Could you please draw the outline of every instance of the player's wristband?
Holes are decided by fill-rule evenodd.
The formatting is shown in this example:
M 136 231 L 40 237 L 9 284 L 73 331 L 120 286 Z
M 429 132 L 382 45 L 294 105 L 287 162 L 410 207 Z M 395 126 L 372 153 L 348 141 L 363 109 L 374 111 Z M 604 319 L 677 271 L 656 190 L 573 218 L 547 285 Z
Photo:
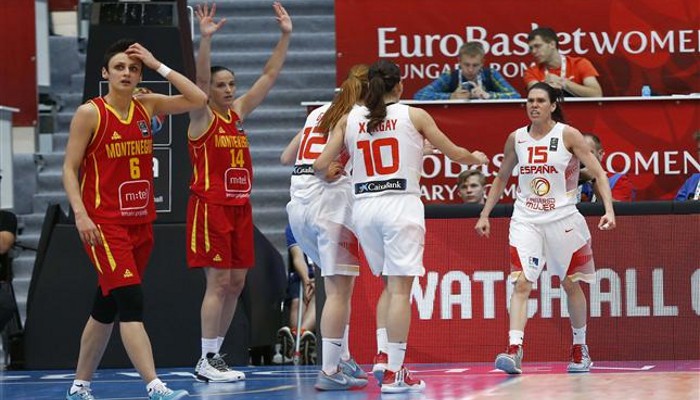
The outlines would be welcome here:
M 161 63 L 161 65 L 157 68 L 156 72 L 160 74 L 163 77 L 167 79 L 168 74 L 173 70 L 167 66 L 163 63 Z

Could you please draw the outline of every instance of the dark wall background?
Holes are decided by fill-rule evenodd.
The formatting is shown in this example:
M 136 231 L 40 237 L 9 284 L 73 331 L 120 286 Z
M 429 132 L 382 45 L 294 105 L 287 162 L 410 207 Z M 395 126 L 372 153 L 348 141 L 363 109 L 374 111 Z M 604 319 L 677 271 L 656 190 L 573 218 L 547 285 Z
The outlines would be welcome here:
M 81 333 L 90 312 L 97 283 L 96 274 L 82 248 L 75 225 L 49 217 L 56 210 L 50 209 L 47 213 L 47 221 L 40 245 L 40 251 L 30 289 L 24 339 L 25 367 L 31 369 L 73 369 L 76 365 Z M 156 365 L 160 367 L 194 366 L 200 355 L 200 308 L 205 286 L 203 270 L 188 270 L 185 260 L 185 224 L 161 224 L 154 226 L 155 245 L 143 283 L 145 298 L 144 322 L 152 343 Z M 281 318 L 280 305 L 286 285 L 286 270 L 282 257 L 260 232 L 255 229 L 256 265 L 250 272 L 231 327 L 224 343 L 222 351 L 232 365 L 248 365 L 250 347 L 273 346 Z M 124 368 L 130 366 L 116 327 L 100 367 Z M 59 222 L 51 227 L 51 220 Z

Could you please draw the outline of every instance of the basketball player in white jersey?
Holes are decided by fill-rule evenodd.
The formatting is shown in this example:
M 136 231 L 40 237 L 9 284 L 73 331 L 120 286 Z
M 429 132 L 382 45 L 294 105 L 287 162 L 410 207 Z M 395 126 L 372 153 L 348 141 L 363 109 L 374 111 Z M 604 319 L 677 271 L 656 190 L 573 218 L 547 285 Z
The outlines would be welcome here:
M 421 109 L 397 104 L 402 92 L 399 66 L 384 60 L 371 65 L 369 72 L 369 92 L 364 106 L 355 108 L 336 125 L 323 152 L 314 163 L 314 169 L 327 175 L 332 162 L 344 147 L 348 150 L 352 166 L 352 181 L 355 198 L 352 218 L 354 227 L 373 273 L 387 276 L 387 305 L 388 364 L 381 383 L 381 392 L 396 393 L 424 390 L 425 384 L 422 380 L 413 378 L 403 365 L 410 322 L 410 292 L 415 277 L 425 273 L 422 262 L 425 232 L 424 209 L 420 197 L 419 183 L 422 167 L 424 138 L 452 160 L 464 164 L 485 164 L 488 158 L 481 152 L 471 152 L 455 145 L 439 129 L 428 113 Z
M 281 156 L 282 164 L 294 164 L 290 189 L 291 201 L 286 206 L 292 231 L 302 249 L 322 270 L 326 297 L 320 323 L 322 337 L 322 368 L 319 372 L 315 386 L 319 390 L 347 390 L 367 386 L 367 375 L 350 356 L 348 341 L 351 300 L 355 279 L 359 275 L 358 243 L 351 227 L 351 217 L 353 198 L 350 179 L 346 173 L 340 173 L 347 162 L 347 155 L 334 164 L 332 173 L 338 177 L 331 183 L 314 175 L 313 163 L 325 147 L 330 129 L 366 95 L 368 65 L 357 65 L 352 68 L 347 79 L 343 83 L 339 94 L 330 105 L 325 105 L 314 110 L 308 116 L 304 127 L 289 144 Z
M 502 195 L 515 166 L 519 168 L 518 187 L 510 228 L 511 280 L 515 287 L 510 300 L 510 320 L 509 345 L 506 352 L 497 355 L 495 367 L 510 374 L 522 374 L 523 340 L 527 319 L 527 301 L 533 285 L 537 280 L 546 264 L 550 273 L 559 276 L 568 300 L 568 306 L 573 332 L 573 343 L 568 372 L 588 372 L 592 363 L 585 340 L 587 313 L 586 299 L 578 281 L 596 282 L 590 235 L 585 219 L 576 208 L 580 160 L 592 173 L 606 209 L 597 226 L 602 230 L 615 229 L 615 221 L 611 192 L 606 174 L 578 130 L 565 124 L 557 90 L 544 83 L 536 83 L 528 90 L 527 111 L 531 123 L 510 134 L 505 144 L 503 161 L 475 228 L 478 234 L 488 237 L 490 232 L 489 214 Z

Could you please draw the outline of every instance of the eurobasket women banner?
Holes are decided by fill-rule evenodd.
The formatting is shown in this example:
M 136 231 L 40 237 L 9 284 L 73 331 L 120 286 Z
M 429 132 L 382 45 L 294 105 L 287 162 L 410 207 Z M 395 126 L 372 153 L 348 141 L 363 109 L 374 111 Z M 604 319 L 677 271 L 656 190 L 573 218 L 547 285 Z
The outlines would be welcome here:
M 522 78 L 523 72 L 533 60 L 529 53 L 527 35 L 535 27 L 550 27 L 558 32 L 561 54 L 587 57 L 600 73 L 599 79 L 605 96 L 623 96 L 640 95 L 642 85 L 650 85 L 652 93 L 660 95 L 700 93 L 700 2 L 693 0 L 593 0 L 586 1 L 481 0 L 335 0 L 338 83 L 342 81 L 353 64 L 370 63 L 380 58 L 392 59 L 401 66 L 405 87 L 404 98 L 411 98 L 415 91 L 437 77 L 443 70 L 456 68 L 458 49 L 465 41 L 481 42 L 486 50 L 485 65 L 497 69 L 523 95 L 525 87 Z
M 582 132 L 596 134 L 601 140 L 604 153 L 602 161 L 603 168 L 610 173 L 625 173 L 635 188 L 636 200 L 673 200 L 678 190 L 689 176 L 700 171 L 700 163 L 694 135 L 700 128 L 700 98 L 685 98 L 666 97 L 646 99 L 606 99 L 597 101 L 581 99 L 568 100 L 562 106 L 567 122 Z M 479 167 L 486 177 L 488 190 L 493 179 L 499 172 L 506 138 L 511 132 L 529 123 L 526 114 L 524 101 L 516 102 L 493 101 L 488 103 L 470 102 L 458 104 L 413 104 L 428 111 L 443 132 L 447 134 L 453 142 L 470 150 L 481 150 L 489 157 L 489 164 Z M 457 175 L 466 167 L 451 161 L 441 153 L 424 157 L 421 185 L 421 197 L 425 203 L 461 203 L 457 189 Z M 509 202 L 515 197 L 517 167 L 506 189 L 504 201 Z

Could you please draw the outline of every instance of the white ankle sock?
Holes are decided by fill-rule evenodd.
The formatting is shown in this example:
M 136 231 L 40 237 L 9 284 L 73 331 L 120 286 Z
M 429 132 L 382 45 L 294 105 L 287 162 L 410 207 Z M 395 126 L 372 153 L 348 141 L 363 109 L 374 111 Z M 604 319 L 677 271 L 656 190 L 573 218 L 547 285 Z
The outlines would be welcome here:
M 524 331 L 516 330 L 510 330 L 509 333 L 509 344 L 512 345 L 521 345 L 523 344 L 524 336 Z
M 341 354 L 342 338 L 322 338 L 322 371 L 328 375 L 331 375 L 337 372 Z
M 219 354 L 220 354 L 220 352 L 223 342 L 225 338 L 220 336 L 218 336 L 217 339 L 217 344 L 216 353 Z
M 218 352 L 217 348 L 217 344 L 218 340 L 215 338 L 210 339 L 206 338 L 201 338 L 202 358 L 206 357 L 208 353 L 212 353 L 215 354 Z
M 572 325 L 573 339 L 573 344 L 575 345 L 579 344 L 581 345 L 586 344 L 586 325 L 582 326 L 584 327 L 578 328 L 574 328 Z
M 151 393 L 159 387 L 165 384 L 158 378 L 156 378 L 147 384 L 146 388 L 148 393 Z
M 403 365 L 406 353 L 407 343 L 394 343 L 390 342 L 387 343 L 388 351 L 388 364 L 387 368 L 391 371 L 395 372 L 400 370 Z
M 351 357 L 349 349 L 349 325 L 346 325 L 344 333 L 342 340 L 341 353 L 341 360 L 347 361 Z
M 377 348 L 377 353 L 382 352 L 386 354 L 388 354 L 388 350 L 387 345 L 388 341 L 388 337 L 386 328 L 380 328 L 376 330 Z
M 91 382 L 89 381 L 80 380 L 76 379 L 77 380 L 74 380 L 72 385 L 69 391 L 71 394 L 75 393 L 84 388 L 90 389 Z

